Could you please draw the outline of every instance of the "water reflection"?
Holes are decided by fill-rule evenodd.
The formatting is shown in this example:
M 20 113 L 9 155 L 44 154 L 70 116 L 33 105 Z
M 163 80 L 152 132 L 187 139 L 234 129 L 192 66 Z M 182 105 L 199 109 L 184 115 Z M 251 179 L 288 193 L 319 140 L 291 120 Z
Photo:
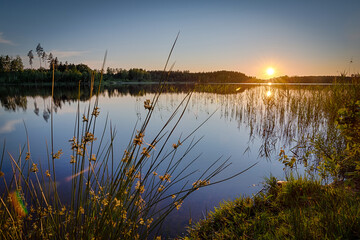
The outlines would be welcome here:
M 0 127 L 0 134 L 9 133 L 15 130 L 15 126 L 23 121 L 20 119 L 14 119 L 16 120 L 11 120 L 7 121 L 4 125 Z
M 271 90 L 268 90 L 266 93 L 267 98 L 268 97 L 271 97 L 272 93 Z
M 182 126 L 177 133 L 181 136 L 182 133 L 193 129 L 217 109 L 216 113 L 197 134 L 207 136 L 203 144 L 198 143 L 199 153 L 203 152 L 206 158 L 193 168 L 198 169 L 208 166 L 209 162 L 220 155 L 231 156 L 234 163 L 229 171 L 236 171 L 244 169 L 263 156 L 268 158 L 273 157 L 273 162 L 262 161 L 255 169 L 244 174 L 245 178 L 236 179 L 220 186 L 213 186 L 208 190 L 204 189 L 200 194 L 195 193 L 193 198 L 184 204 L 184 208 L 174 213 L 168 221 L 168 226 L 172 227 L 179 223 L 182 227 L 188 222 L 189 208 L 191 206 L 191 215 L 195 222 L 207 209 L 211 209 L 224 199 L 234 198 L 240 194 L 250 194 L 259 191 L 258 183 L 271 173 L 275 175 L 281 173 L 283 165 L 276 162 L 277 150 L 282 147 L 290 147 L 306 136 L 310 136 L 332 127 L 334 120 L 330 111 L 327 107 L 326 103 L 331 93 L 331 88 L 327 86 L 289 86 L 267 85 L 260 86 L 228 84 L 224 85 L 170 85 L 165 88 L 164 93 L 155 109 L 152 124 L 146 136 L 162 126 L 188 91 L 195 91 L 182 120 Z M 15 127 L 22 120 L 13 120 L 9 118 L 22 119 L 26 116 L 29 129 L 30 142 L 37 143 L 32 145 L 32 157 L 46 165 L 47 156 L 44 149 L 44 138 L 49 139 L 49 124 L 39 119 L 48 121 L 50 110 L 51 87 L 33 89 L 25 86 L 17 89 L 1 90 L 1 107 L 8 112 L 1 116 L 0 123 L 2 133 L 15 133 L 10 135 L 1 135 L 1 142 L 5 137 L 10 138 L 8 146 L 13 147 L 12 152 L 16 152 L 19 142 L 23 143 L 23 132 Z M 99 127 L 103 123 L 101 118 L 105 118 L 108 112 L 119 134 L 117 148 L 121 152 L 123 146 L 127 145 L 136 121 L 141 120 L 146 112 L 144 108 L 144 101 L 151 98 L 157 89 L 157 85 L 130 85 L 117 87 L 105 87 L 101 89 Z M 55 126 L 55 142 L 57 149 L 63 149 L 65 158 L 56 162 L 59 173 L 57 177 L 59 185 L 65 188 L 69 185 L 66 181 L 72 177 L 71 173 L 69 146 L 68 141 L 73 135 L 74 114 L 66 114 L 76 112 L 78 97 L 78 92 L 72 88 L 56 88 L 54 98 Z M 80 109 L 82 110 L 90 96 L 89 86 L 82 86 L 80 94 Z M 11 105 L 7 99 L 13 99 Z M 21 108 L 26 112 L 18 112 Z M 175 144 L 179 139 L 174 139 Z M 113 157 L 118 160 L 118 155 Z
M 213 84 L 209 85 L 168 85 L 163 91 L 170 94 L 164 95 L 164 100 L 158 104 L 158 112 L 161 118 L 165 111 L 171 111 L 177 103 L 177 95 L 191 90 L 196 92 L 193 97 L 187 111 L 197 119 L 199 114 L 211 114 L 214 109 L 210 108 L 214 103 L 218 107 L 222 118 L 228 121 L 236 121 L 239 129 L 245 126 L 251 130 L 248 138 L 249 144 L 257 137 L 263 140 L 258 155 L 269 157 L 272 151 L 276 150 L 276 146 L 286 147 L 308 135 L 314 135 L 316 131 L 330 126 L 334 121 L 328 117 L 325 103 L 331 91 L 331 86 L 289 86 L 273 85 L 269 83 L 263 86 L 230 84 L 224 85 Z M 42 117 L 47 122 L 50 117 L 50 103 L 51 87 L 35 88 L 23 86 L 16 88 L 11 87 L 9 92 L 0 87 L 0 92 L 5 94 L 0 97 L 2 107 L 9 111 L 26 110 L 28 102 L 27 97 L 42 97 L 43 105 L 41 110 L 36 99 L 34 101 L 34 113 L 38 116 L 42 109 Z M 159 87 L 153 83 L 149 85 L 135 85 L 102 87 L 101 96 L 111 99 L 129 95 L 136 97 L 138 103 L 135 109 L 137 118 L 141 119 L 140 110 L 146 94 L 154 94 Z M 65 104 L 71 104 L 77 101 L 78 93 L 74 88 L 56 88 L 54 98 L 54 110 L 55 114 Z M 90 90 L 88 86 L 82 86 L 80 94 L 80 101 L 87 101 L 90 96 Z

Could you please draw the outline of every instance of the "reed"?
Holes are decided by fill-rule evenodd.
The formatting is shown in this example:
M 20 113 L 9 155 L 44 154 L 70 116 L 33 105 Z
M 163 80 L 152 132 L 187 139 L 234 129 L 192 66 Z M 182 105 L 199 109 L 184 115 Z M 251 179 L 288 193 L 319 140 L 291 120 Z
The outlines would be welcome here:
M 359 195 L 340 187 L 330 186 L 325 186 L 318 180 L 305 177 L 288 177 L 286 184 L 278 184 L 276 178 L 270 177 L 265 183 L 263 191 L 252 197 L 240 197 L 232 201 L 226 201 L 222 203 L 213 211 L 207 215 L 205 219 L 189 227 L 189 231 L 188 236 L 182 239 L 358 239 L 360 236 L 360 224 Z
M 77 111 L 75 116 L 74 135 L 70 140 L 72 155 L 68 160 L 72 167 L 70 201 L 59 193 L 56 180 L 56 159 L 63 158 L 63 150 L 56 148 L 53 115 L 55 77 L 53 69 L 51 108 L 51 140 L 47 167 L 33 160 L 29 140 L 20 151 L 20 156 L 16 159 L 8 152 L 13 172 L 0 172 L 4 187 L 0 199 L 0 235 L 2 239 L 142 239 L 152 236 L 156 236 L 161 229 L 161 224 L 171 211 L 178 210 L 189 195 L 200 188 L 226 180 L 211 182 L 213 178 L 229 166 L 228 160 L 217 159 L 204 171 L 197 175 L 199 170 L 191 168 L 198 157 L 189 160 L 189 154 L 199 141 L 193 137 L 196 130 L 204 124 L 206 120 L 187 135 L 178 137 L 176 142 L 173 142 L 175 129 L 179 126 L 193 92 L 188 93 L 156 135 L 149 139 L 146 134 L 151 119 L 171 70 L 166 69 L 177 39 L 175 39 L 164 68 L 164 75 L 158 86 L 158 91 L 151 100 L 146 100 L 144 104 L 147 114 L 142 123 L 136 123 L 130 140 L 121 158 L 117 157 L 114 140 L 117 134 L 116 130 L 107 119 L 99 136 L 95 136 L 98 128 L 97 120 L 101 110 L 99 97 L 106 57 L 106 53 L 99 78 L 91 74 L 90 95 L 86 109 L 80 110 L 80 81 L 79 86 Z M 1 157 L 0 171 L 6 158 L 5 142 Z M 188 182 L 195 177 L 195 182 Z M 94 81 L 98 78 L 99 82 Z

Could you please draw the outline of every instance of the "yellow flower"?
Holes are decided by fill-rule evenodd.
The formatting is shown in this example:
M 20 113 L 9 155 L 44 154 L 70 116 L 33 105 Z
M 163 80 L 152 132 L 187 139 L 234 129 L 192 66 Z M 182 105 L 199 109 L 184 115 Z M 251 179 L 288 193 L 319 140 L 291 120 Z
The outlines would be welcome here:
M 142 152 L 140 153 L 142 154 L 148 158 L 150 157 L 150 155 L 146 147 L 144 147 Z
M 144 108 L 150 110 L 153 108 L 151 104 L 150 99 L 146 99 L 144 102 Z
M 86 142 L 91 142 L 96 140 L 96 139 L 92 133 L 88 132 L 86 132 L 85 134 L 85 138 L 84 136 L 83 140 L 86 144 Z
M 162 185 L 161 184 L 157 191 L 160 192 L 161 192 L 166 188 Z
M 92 113 L 93 116 L 97 117 L 98 116 L 100 112 L 97 110 L 100 108 L 96 107 L 95 107 Z
M 198 187 L 202 187 L 210 184 L 210 181 L 208 180 L 202 180 L 200 179 L 198 180 L 192 184 L 193 188 L 197 190 L 200 188 Z
M 76 161 L 74 156 L 72 154 L 71 157 L 70 163 L 75 163 Z
M 32 166 L 31 170 L 30 168 L 31 172 L 37 173 L 35 172 L 38 172 L 37 164 L 33 163 Z
M 167 173 L 163 176 L 159 175 L 159 179 L 162 181 L 166 181 L 171 182 L 170 177 L 171 179 L 171 175 Z
M 53 154 L 53 158 L 55 159 L 59 159 L 62 154 L 63 154 L 62 149 L 60 149 L 57 153 Z
M 180 209 L 183 202 L 182 200 L 179 201 L 174 203 L 175 206 L 178 211 Z
M 181 145 L 181 141 L 180 143 L 179 139 L 177 144 L 174 144 L 172 145 L 174 149 L 176 149 Z
M 134 143 L 134 145 L 138 145 L 141 146 L 143 142 L 143 140 L 144 134 L 141 132 L 139 132 L 135 137 L 133 141 Z
M 85 116 L 84 114 L 83 116 L 82 119 L 83 117 L 83 122 L 88 122 L 88 120 Z
M 51 176 L 48 169 L 47 171 L 46 169 L 45 174 L 48 178 L 49 177 Z
M 81 214 L 84 214 L 84 208 L 82 207 L 80 207 L 79 210 Z
M 26 155 L 25 160 L 29 160 L 30 158 L 30 152 L 27 152 Z

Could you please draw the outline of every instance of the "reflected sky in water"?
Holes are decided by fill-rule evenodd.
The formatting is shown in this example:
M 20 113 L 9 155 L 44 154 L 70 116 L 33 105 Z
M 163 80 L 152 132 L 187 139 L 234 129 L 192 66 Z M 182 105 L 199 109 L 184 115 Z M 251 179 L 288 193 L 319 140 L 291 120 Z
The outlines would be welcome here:
M 233 199 L 241 195 L 250 195 L 258 192 L 265 177 L 273 175 L 284 179 L 283 166 L 277 161 L 278 151 L 282 147 L 290 147 L 291 143 L 299 134 L 299 129 L 306 131 L 317 128 L 324 127 L 325 122 L 315 123 L 309 120 L 307 126 L 299 126 L 299 122 L 303 122 L 298 115 L 298 105 L 303 104 L 303 97 L 309 95 L 314 96 L 310 90 L 301 87 L 286 89 L 269 86 L 237 86 L 233 85 L 231 94 L 199 91 L 194 92 L 184 116 L 170 141 L 173 143 L 190 133 L 213 113 L 215 113 L 195 134 L 195 140 L 204 137 L 189 155 L 186 161 L 190 161 L 195 157 L 200 156 L 199 160 L 191 168 L 205 170 L 212 162 L 221 157 L 225 159 L 230 158 L 231 166 L 214 180 L 225 178 L 242 170 L 257 162 L 258 164 L 239 176 L 226 182 L 198 190 L 186 200 L 180 210 L 170 215 L 164 226 L 165 232 L 172 233 L 174 229 L 182 229 L 187 224 L 190 217 L 195 221 L 202 217 L 206 212 L 210 211 L 222 201 Z M 26 127 L 30 143 L 31 156 L 34 162 L 40 162 L 44 172 L 47 168 L 47 148 L 50 144 L 50 97 L 35 95 L 29 96 L 23 95 L 21 101 L 13 99 L 2 100 L 0 111 L 0 140 L 2 144 L 6 139 L 6 150 L 16 159 L 19 155 L 20 149 L 26 145 Z M 101 136 L 107 116 L 112 127 L 116 129 L 116 135 L 114 149 L 116 161 L 120 161 L 122 154 L 130 140 L 133 130 L 139 128 L 146 115 L 146 111 L 143 106 L 144 101 L 153 97 L 154 93 L 146 91 L 136 95 L 112 89 L 101 94 L 99 99 L 100 115 L 97 121 L 97 129 L 94 136 Z M 71 178 L 71 166 L 70 161 L 71 147 L 69 141 L 74 135 L 75 116 L 77 109 L 77 101 L 64 98 L 58 102 L 54 111 L 54 140 L 55 152 L 61 149 L 65 153 L 55 163 L 57 174 L 57 183 L 61 192 L 65 195 L 70 183 L 65 180 Z M 181 92 L 167 92 L 162 95 L 146 132 L 144 140 L 149 143 L 165 123 L 181 100 L 185 97 L 186 93 Z M 11 166 L 6 155 L 2 168 L 5 175 L 11 173 Z M 311 114 L 321 114 L 317 106 L 312 106 L 308 109 Z M 81 100 L 80 105 L 81 112 L 85 111 L 89 103 Z M 322 94 L 322 89 L 316 93 Z

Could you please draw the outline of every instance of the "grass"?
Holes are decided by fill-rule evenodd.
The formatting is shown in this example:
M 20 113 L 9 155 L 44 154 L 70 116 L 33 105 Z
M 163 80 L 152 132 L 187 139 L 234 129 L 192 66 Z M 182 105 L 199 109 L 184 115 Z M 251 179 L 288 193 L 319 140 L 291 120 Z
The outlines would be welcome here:
M 156 236 L 161 228 L 161 224 L 171 211 L 178 210 L 189 195 L 198 189 L 216 183 L 211 180 L 229 166 L 228 160 L 217 159 L 201 173 L 191 167 L 198 158 L 188 159 L 188 155 L 198 142 L 193 136 L 196 131 L 206 120 L 187 135 L 181 136 L 174 142 L 174 131 L 178 127 L 188 105 L 192 94 L 190 91 L 177 107 L 161 129 L 151 139 L 146 135 L 149 123 L 168 76 L 167 66 L 176 41 L 175 41 L 164 68 L 163 82 L 159 82 L 158 91 L 153 98 L 145 101 L 143 107 L 148 112 L 143 122 L 135 124 L 131 138 L 121 158 L 117 157 L 114 142 L 117 132 L 107 120 L 99 136 L 94 136 L 98 128 L 97 119 L 100 113 L 99 95 L 102 81 L 102 72 L 99 78 L 92 74 L 88 105 L 85 110 L 80 110 L 80 82 L 78 96 L 78 107 L 75 115 L 74 134 L 70 140 L 72 154 L 70 159 L 66 159 L 72 166 L 70 200 L 65 202 L 66 196 L 61 196 L 57 188 L 56 176 L 57 172 L 56 161 L 63 158 L 63 150 L 56 147 L 54 133 L 53 114 L 55 77 L 53 72 L 51 108 L 51 138 L 47 151 L 47 164 L 33 161 L 29 139 L 23 147 L 18 158 L 14 158 L 11 153 L 6 154 L 6 147 L 4 143 L 0 166 L 0 177 L 2 182 L 0 198 L 0 239 L 143 239 Z M 12 167 L 12 172 L 2 172 L 2 166 L 7 159 Z M 236 177 L 241 172 L 227 178 Z M 97 84 L 94 79 L 100 79 Z M 189 181 L 195 178 L 194 182 Z
M 360 233 L 360 179 L 359 155 L 360 151 L 360 90 L 359 79 L 353 79 L 353 84 L 349 86 L 340 84 L 333 85 L 321 92 L 314 90 L 310 93 L 289 94 L 285 91 L 280 94 L 268 94 L 268 98 L 264 98 L 265 109 L 262 114 L 261 121 L 265 124 L 260 124 L 265 144 L 270 142 L 278 136 L 278 125 L 283 129 L 279 132 L 287 137 L 289 129 L 283 128 L 284 120 L 297 121 L 298 141 L 287 155 L 283 149 L 280 150 L 279 159 L 284 165 L 284 169 L 289 177 L 285 183 L 280 183 L 273 177 L 267 180 L 263 191 L 252 197 L 241 197 L 231 201 L 224 202 L 204 219 L 189 228 L 188 236 L 183 239 L 360 239 Z M 292 174 L 298 171 L 299 166 L 306 170 L 307 176 L 294 178 Z M 253 110 L 254 106 L 249 106 L 249 113 Z M 253 96 L 249 95 L 250 103 Z M 283 113 L 288 113 L 287 119 Z M 265 149 L 273 150 L 264 146 Z
M 275 178 L 268 179 L 265 185 L 266 190 L 252 197 L 242 197 L 238 198 L 233 201 L 224 202 L 204 219 L 195 225 L 190 227 L 188 236 L 183 239 L 358 239 L 360 236 L 360 195 L 342 187 L 328 186 L 324 186 L 321 182 L 303 177 L 298 178 L 290 178 L 286 184 L 278 185 Z

